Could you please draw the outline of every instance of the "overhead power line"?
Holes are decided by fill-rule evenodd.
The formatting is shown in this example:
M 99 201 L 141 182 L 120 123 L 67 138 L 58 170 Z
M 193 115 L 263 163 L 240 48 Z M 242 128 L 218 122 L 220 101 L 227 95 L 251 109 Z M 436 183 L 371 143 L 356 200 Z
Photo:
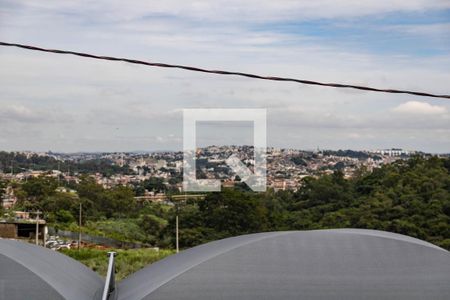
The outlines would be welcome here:
M 133 59 L 108 56 L 103 56 L 86 53 L 72 51 L 53 49 L 47 49 L 29 45 L 13 43 L 0 42 L 0 46 L 16 47 L 36 51 L 60 54 L 66 54 L 95 59 L 111 61 L 120 61 L 128 63 L 156 67 L 181 69 L 191 71 L 223 75 L 229 75 L 245 77 L 264 80 L 277 81 L 294 82 L 302 84 L 322 86 L 338 88 L 348 88 L 376 92 L 399 94 L 408 94 L 418 96 L 441 98 L 450 99 L 450 95 L 442 95 L 429 93 L 425 92 L 393 89 L 383 89 L 365 86 L 347 84 L 333 83 L 327 83 L 301 79 L 283 77 L 269 76 L 264 76 L 248 73 L 218 70 L 212 70 L 189 66 L 182 65 L 151 62 Z

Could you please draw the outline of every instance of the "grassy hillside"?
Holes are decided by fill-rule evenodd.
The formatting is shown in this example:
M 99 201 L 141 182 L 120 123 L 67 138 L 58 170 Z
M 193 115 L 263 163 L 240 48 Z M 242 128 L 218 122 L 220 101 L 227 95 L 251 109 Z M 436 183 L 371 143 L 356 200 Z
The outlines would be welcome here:
M 108 261 L 107 251 L 113 251 L 117 252 L 116 261 L 116 280 L 120 280 L 146 266 L 174 253 L 174 251 L 170 250 L 139 249 L 132 249 L 128 250 L 116 249 L 103 250 L 95 249 L 82 249 L 78 250 L 74 249 L 60 251 L 63 253 L 79 261 L 99 274 L 103 277 L 106 276 Z

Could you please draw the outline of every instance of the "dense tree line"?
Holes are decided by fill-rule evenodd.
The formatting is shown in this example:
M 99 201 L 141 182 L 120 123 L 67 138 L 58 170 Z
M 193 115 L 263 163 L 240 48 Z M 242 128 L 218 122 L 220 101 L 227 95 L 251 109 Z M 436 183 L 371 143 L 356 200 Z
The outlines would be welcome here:
M 260 194 L 234 190 L 226 190 L 220 193 L 210 193 L 203 202 L 186 204 L 180 209 L 181 245 L 187 247 L 219 238 L 254 232 L 278 230 L 303 230 L 333 228 L 360 228 L 384 230 L 404 234 L 426 240 L 450 250 L 450 161 L 446 159 L 431 158 L 427 159 L 417 157 L 406 161 L 401 161 L 385 166 L 370 173 L 361 170 L 357 176 L 348 180 L 338 171 L 331 175 L 325 175 L 318 178 L 306 177 L 302 188 L 296 192 L 284 191 L 276 192 L 270 191 Z M 173 232 L 174 220 L 172 215 L 167 232 Z
M 28 156 L 21 153 L 0 151 L 0 171 L 7 173 L 18 173 L 27 170 L 47 171 L 54 170 L 59 170 L 63 172 L 72 174 L 75 173 L 83 173 L 88 174 L 99 173 L 108 176 L 119 173 L 126 174 L 131 174 L 133 173 L 128 166 L 123 166 L 123 167 L 116 165 L 109 159 L 93 159 L 81 161 L 58 160 L 50 156 L 40 156 L 36 154 Z
M 88 177 L 84 177 L 79 184 L 71 186 L 77 191 L 76 195 L 56 191 L 57 183 L 55 179 L 43 177 L 31 179 L 15 188 L 20 199 L 17 209 L 43 209 L 49 222 L 57 224 L 73 224 L 78 214 L 79 203 L 83 204 L 84 221 L 104 230 L 121 230 L 122 236 L 165 247 L 174 247 L 175 214 L 179 214 L 180 226 L 180 246 L 185 248 L 216 239 L 248 233 L 279 230 L 304 230 L 330 228 L 362 228 L 384 230 L 408 235 L 429 241 L 450 250 L 450 160 L 433 157 L 429 158 L 414 157 L 408 160 L 401 160 L 370 172 L 361 169 L 352 179 L 345 179 L 343 173 L 337 170 L 332 175 L 324 175 L 317 178 L 309 177 L 305 178 L 302 186 L 297 192 L 269 190 L 263 193 L 250 192 L 243 183 L 233 189 L 226 189 L 221 192 L 207 194 L 204 200 L 182 202 L 171 205 L 138 203 L 133 197 L 142 193 L 142 188 L 119 186 L 106 190 Z M 150 180 L 144 183 L 144 187 L 156 190 L 164 190 L 161 180 Z

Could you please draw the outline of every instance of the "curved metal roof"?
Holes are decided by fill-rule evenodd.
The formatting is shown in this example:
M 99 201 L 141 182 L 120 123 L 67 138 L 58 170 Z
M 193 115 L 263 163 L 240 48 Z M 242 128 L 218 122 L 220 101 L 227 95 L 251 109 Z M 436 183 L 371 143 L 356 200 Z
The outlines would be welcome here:
M 191 300 L 214 299 L 371 299 L 450 299 L 450 252 L 423 241 L 402 235 L 372 230 L 346 229 L 276 232 L 254 234 L 230 238 L 205 244 L 182 252 L 151 265 L 123 280 L 118 286 L 118 299 L 138 300 L 183 299 Z
M 66 299 L 81 300 L 101 299 L 101 294 L 103 287 L 103 280 L 94 272 L 80 263 L 67 256 L 45 248 L 27 243 L 13 240 L 0 239 L 0 299 L 16 300 L 31 299 L 37 300 Z

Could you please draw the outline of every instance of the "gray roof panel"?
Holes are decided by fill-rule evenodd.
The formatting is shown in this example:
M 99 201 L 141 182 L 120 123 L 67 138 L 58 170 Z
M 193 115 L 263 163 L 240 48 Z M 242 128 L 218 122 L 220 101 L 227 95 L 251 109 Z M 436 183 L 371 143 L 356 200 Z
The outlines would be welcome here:
M 100 276 L 82 264 L 63 254 L 38 246 L 23 242 L 12 240 L 0 239 L 0 299 L 16 300 L 29 299 L 41 300 L 58 299 L 84 299 L 88 300 L 101 298 L 101 293 L 103 286 L 103 281 Z M 32 298 L 27 296 L 32 294 Z
M 426 242 L 396 234 L 370 230 L 346 229 L 301 231 L 262 233 L 221 240 L 190 249 L 151 265 L 123 280 L 118 287 L 119 299 L 140 300 L 184 299 L 188 300 L 219 299 L 364 299 L 450 299 L 450 256 L 449 252 Z

